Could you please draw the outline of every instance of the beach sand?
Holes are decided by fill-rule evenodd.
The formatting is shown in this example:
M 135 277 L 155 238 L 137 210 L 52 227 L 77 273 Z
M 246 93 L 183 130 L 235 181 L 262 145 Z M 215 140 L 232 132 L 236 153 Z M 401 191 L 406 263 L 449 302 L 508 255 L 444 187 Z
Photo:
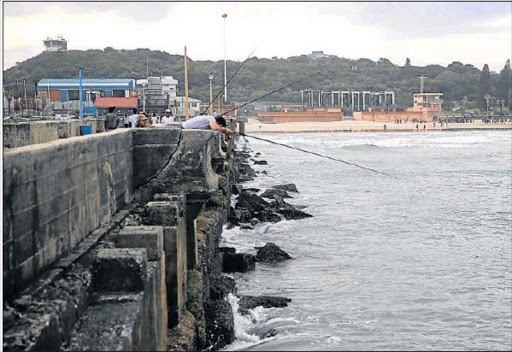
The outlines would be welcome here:
M 418 123 L 418 130 L 416 130 L 416 123 L 411 122 L 401 124 L 365 121 L 348 120 L 328 122 L 295 122 L 272 124 L 265 124 L 250 116 L 245 124 L 245 133 L 259 132 L 266 133 L 282 133 L 286 132 L 290 133 L 313 132 L 413 132 L 436 131 L 476 130 L 495 129 L 512 129 L 512 122 L 508 122 L 500 124 L 486 124 L 479 121 L 472 123 L 451 123 L 445 124 L 435 123 L 435 128 L 433 123 Z

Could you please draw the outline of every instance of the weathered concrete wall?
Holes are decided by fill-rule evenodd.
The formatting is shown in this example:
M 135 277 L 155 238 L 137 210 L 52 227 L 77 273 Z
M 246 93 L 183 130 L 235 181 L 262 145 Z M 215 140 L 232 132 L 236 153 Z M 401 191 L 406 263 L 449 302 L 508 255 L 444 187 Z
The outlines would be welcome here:
M 74 120 L 70 120 L 60 121 L 58 127 L 58 137 L 61 138 L 68 138 L 73 137 L 80 136 L 80 127 L 82 123 L 81 120 L 75 119 Z M 92 131 L 93 134 L 97 131 Z
M 36 121 L 34 122 L 29 122 L 13 124 L 3 124 L 3 130 L 4 148 L 16 148 L 39 143 L 43 143 L 59 139 L 59 121 Z
M 38 145 L 28 146 L 4 152 L 3 181 L 3 212 L 4 294 L 7 299 L 18 292 L 36 276 L 42 272 L 60 257 L 66 254 L 93 230 L 110 220 L 113 214 L 130 202 L 132 194 L 132 132 L 128 130 L 119 130 L 108 134 L 84 136 L 60 140 Z
M 194 350 L 209 347 L 219 348 L 234 339 L 233 320 L 230 304 L 223 300 L 229 289 L 221 275 L 218 245 L 231 194 L 231 147 L 225 143 L 223 135 L 209 131 L 182 131 L 178 129 L 122 129 L 106 134 L 85 136 L 25 147 L 6 152 L 4 156 L 4 292 L 6 296 L 4 342 L 4 350 Z M 29 286 L 20 298 L 19 292 L 37 278 L 36 287 Z M 137 193 L 136 200 L 120 212 Z M 133 193 L 134 182 L 141 186 Z M 142 176 L 136 177 L 133 170 L 140 171 Z
M 67 138 L 80 136 L 80 125 L 88 125 L 92 127 L 91 132 L 94 133 L 106 132 L 104 119 L 98 118 L 85 118 L 83 121 L 79 119 L 58 121 L 35 121 L 12 124 L 3 124 L 3 131 L 4 148 L 16 148 L 36 144 L 44 143 L 56 140 L 60 138 Z

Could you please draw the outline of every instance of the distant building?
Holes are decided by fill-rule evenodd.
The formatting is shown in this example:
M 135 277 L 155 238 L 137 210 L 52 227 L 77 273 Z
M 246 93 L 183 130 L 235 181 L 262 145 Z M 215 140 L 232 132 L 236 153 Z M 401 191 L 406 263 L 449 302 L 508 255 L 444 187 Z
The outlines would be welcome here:
M 151 114 L 162 115 L 166 109 L 170 109 L 173 115 L 179 117 L 185 117 L 185 111 L 184 96 L 177 96 L 177 92 L 178 80 L 173 78 L 172 76 L 161 76 L 159 77 L 149 77 L 146 79 L 136 79 L 136 86 L 139 93 L 139 107 L 142 107 L 146 112 Z M 189 116 L 192 117 L 199 115 L 200 111 L 200 100 L 189 97 Z
M 312 51 L 312 53 L 308 55 L 309 58 L 315 60 L 321 58 L 325 58 L 329 56 L 329 55 L 324 54 L 323 51 Z
M 120 115 L 124 115 L 125 113 L 129 115 L 131 114 L 134 108 L 138 108 L 138 101 L 137 97 L 98 97 L 95 102 L 94 106 L 97 110 L 99 115 L 105 115 L 108 111 L 108 107 L 115 107 L 115 112 Z
M 424 115 L 428 115 L 433 118 L 435 116 L 440 116 L 442 109 L 443 100 L 441 98 L 443 95 L 443 93 L 417 93 L 413 95 L 413 107 L 408 109 L 410 111 L 418 111 L 423 112 Z
M 80 94 L 79 93 L 79 79 L 42 79 L 37 84 L 37 93 L 38 97 L 48 102 L 54 110 L 69 109 L 79 109 Z M 137 96 L 134 79 L 82 79 L 82 101 L 89 112 L 94 113 L 95 111 L 94 104 L 97 98 L 102 97 L 112 97 L 125 98 Z
M 67 51 L 67 40 L 65 40 L 62 36 L 58 36 L 55 40 L 49 37 L 45 40 L 43 42 L 46 48 L 47 53 L 48 52 L 61 51 Z

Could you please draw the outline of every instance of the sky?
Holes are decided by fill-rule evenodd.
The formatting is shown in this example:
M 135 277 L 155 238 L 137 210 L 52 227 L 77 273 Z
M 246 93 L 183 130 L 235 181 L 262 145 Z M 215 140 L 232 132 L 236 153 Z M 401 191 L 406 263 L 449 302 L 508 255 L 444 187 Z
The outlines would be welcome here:
M 226 54 L 228 59 L 242 61 L 254 50 L 253 56 L 271 58 L 275 56 L 281 58 L 306 54 L 319 50 L 327 54 L 352 59 L 367 58 L 375 61 L 382 57 L 402 66 L 408 57 L 415 66 L 434 64 L 446 66 L 455 60 L 481 68 L 487 63 L 492 71 L 499 72 L 512 54 L 512 2 L 230 2 L 15 2 L 3 1 L 3 70 L 45 51 L 43 41 L 47 36 L 54 37 L 61 35 L 68 40 L 68 50 L 103 49 L 108 46 L 117 49 L 147 48 L 182 55 L 186 44 L 188 56 L 193 60 L 222 60 L 224 56 L 224 28 L 226 35 Z M 224 24 L 223 13 L 227 16 Z

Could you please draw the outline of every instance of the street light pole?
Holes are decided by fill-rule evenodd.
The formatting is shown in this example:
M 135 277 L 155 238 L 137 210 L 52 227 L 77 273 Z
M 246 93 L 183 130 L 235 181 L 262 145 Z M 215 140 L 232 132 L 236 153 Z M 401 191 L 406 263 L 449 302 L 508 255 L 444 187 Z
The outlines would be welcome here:
M 223 14 L 222 17 L 224 20 L 224 84 L 225 88 L 224 95 L 224 102 L 227 102 L 227 74 L 226 55 L 226 22 L 227 14 Z
M 213 99 L 212 82 L 212 81 L 214 77 L 211 73 L 209 76 L 210 90 L 210 115 L 213 115 L 213 103 L 212 105 Z

